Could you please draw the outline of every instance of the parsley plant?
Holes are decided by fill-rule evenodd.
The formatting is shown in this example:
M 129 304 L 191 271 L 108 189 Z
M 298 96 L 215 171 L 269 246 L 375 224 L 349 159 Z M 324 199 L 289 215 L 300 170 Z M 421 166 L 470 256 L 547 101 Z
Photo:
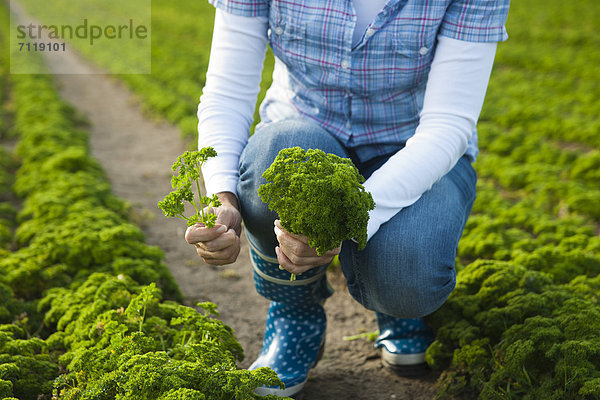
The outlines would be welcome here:
M 198 222 L 202 223 L 208 228 L 214 227 L 217 216 L 204 210 L 213 207 L 217 207 L 221 205 L 216 194 L 210 197 L 200 195 L 200 168 L 207 159 L 217 155 L 216 151 L 211 147 L 205 147 L 198 151 L 187 151 L 178 157 L 171 170 L 178 172 L 172 178 L 171 183 L 174 190 L 167 195 L 163 200 L 158 203 L 158 207 L 162 210 L 165 216 L 170 217 L 177 217 L 186 221 L 188 226 L 191 226 Z M 188 217 L 184 215 L 184 200 L 190 203 L 194 206 L 196 213 Z M 199 197 L 197 202 L 192 188 L 195 184 Z
M 258 193 L 263 202 L 267 203 L 270 209 L 278 213 L 283 227 L 291 233 L 306 235 L 309 239 L 309 244 L 321 256 L 327 251 L 336 248 L 343 240 L 355 239 L 361 249 L 366 246 L 367 234 L 368 211 L 374 208 L 375 204 L 371 196 L 362 185 L 364 180 L 350 159 L 344 158 L 315 149 L 304 150 L 298 146 L 281 150 L 272 164 L 262 175 L 268 183 L 259 186 Z

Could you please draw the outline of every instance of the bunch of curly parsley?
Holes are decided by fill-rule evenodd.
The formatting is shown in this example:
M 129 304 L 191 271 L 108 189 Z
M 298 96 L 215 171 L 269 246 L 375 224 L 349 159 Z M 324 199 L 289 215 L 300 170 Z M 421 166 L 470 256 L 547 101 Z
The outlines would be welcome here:
M 362 250 L 366 245 L 367 233 L 368 211 L 376 207 L 371 195 L 366 191 L 362 184 L 365 180 L 360 174 L 350 159 L 344 158 L 315 149 L 304 150 L 299 147 L 282 149 L 272 164 L 262 175 L 268 183 L 259 186 L 258 193 L 263 202 L 267 203 L 270 209 L 278 213 L 282 226 L 289 232 L 309 237 L 308 244 L 320 255 L 339 246 L 343 240 L 354 239 Z

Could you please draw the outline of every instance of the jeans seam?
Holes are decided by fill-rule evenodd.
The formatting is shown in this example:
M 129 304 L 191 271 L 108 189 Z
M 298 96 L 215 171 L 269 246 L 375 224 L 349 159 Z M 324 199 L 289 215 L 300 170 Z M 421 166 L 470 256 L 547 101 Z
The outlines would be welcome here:
M 359 266 L 359 259 L 357 245 L 352 246 L 353 271 L 354 269 L 355 280 L 358 285 L 359 292 L 360 298 L 360 302 L 365 308 L 369 309 L 364 283 L 361 277 Z

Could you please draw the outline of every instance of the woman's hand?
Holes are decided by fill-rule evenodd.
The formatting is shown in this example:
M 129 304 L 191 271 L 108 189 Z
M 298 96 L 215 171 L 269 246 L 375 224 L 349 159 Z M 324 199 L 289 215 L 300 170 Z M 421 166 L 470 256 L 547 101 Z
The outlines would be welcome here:
M 236 197 L 233 193 L 227 192 L 217 193 L 222 205 L 218 207 L 209 209 L 208 211 L 217 215 L 215 226 L 211 228 L 207 228 L 202 224 L 198 223 L 193 226 L 188 227 L 185 236 L 186 241 L 195 246 L 198 254 L 206 263 L 214 265 L 221 265 L 230 264 L 236 261 L 240 251 L 240 239 L 242 218 L 239 209 L 239 205 Z
M 291 273 L 298 275 L 312 268 L 319 266 L 328 264 L 333 260 L 334 256 L 339 254 L 341 250 L 341 245 L 334 249 L 327 252 L 322 256 L 319 256 L 315 250 L 308 245 L 308 237 L 301 235 L 291 234 L 282 227 L 279 220 L 275 220 L 275 225 L 274 229 L 279 245 L 276 249 L 277 258 L 280 265 L 286 270 Z

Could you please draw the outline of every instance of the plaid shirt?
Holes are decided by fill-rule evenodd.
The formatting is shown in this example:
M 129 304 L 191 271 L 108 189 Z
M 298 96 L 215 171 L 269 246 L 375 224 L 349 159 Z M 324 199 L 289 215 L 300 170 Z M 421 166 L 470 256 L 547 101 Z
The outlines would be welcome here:
M 435 51 L 437 34 L 460 40 L 479 42 L 501 41 L 508 38 L 504 26 L 507 17 L 510 0 L 390 0 L 370 25 L 357 45 L 353 47 L 352 40 L 356 17 L 351 0 L 208 0 L 212 5 L 230 13 L 243 16 L 263 16 L 269 18 L 269 42 L 276 59 L 273 83 L 260 108 L 261 124 L 288 118 L 309 118 L 320 124 L 348 148 L 353 150 L 361 161 L 398 151 L 415 132 L 423 104 L 426 82 Z M 473 161 L 477 154 L 477 136 L 475 132 L 466 152 Z

